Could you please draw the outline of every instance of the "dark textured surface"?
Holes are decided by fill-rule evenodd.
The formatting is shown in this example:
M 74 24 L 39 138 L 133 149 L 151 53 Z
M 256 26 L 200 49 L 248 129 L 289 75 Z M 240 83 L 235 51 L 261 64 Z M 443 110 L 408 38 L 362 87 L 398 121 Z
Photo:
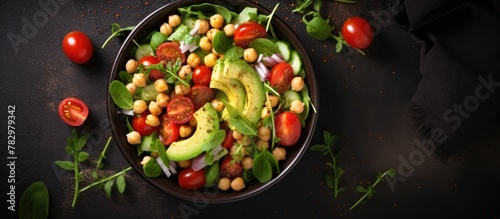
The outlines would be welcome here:
M 112 64 L 121 43 L 115 39 L 103 50 L 99 48 L 109 35 L 111 23 L 116 22 L 124 26 L 134 25 L 147 15 L 166 3 L 153 1 L 74 1 L 59 5 L 59 10 L 27 37 L 27 43 L 19 45 L 16 53 L 7 36 L 10 32 L 23 36 L 23 17 L 30 21 L 44 9 L 34 1 L 0 2 L 2 75 L 0 92 L 2 113 L 0 124 L 7 126 L 7 106 L 16 105 L 16 151 L 15 187 L 17 206 L 22 193 L 32 182 L 44 181 L 50 194 L 49 218 L 180 218 L 184 216 L 199 217 L 238 217 L 293 218 L 297 217 L 334 218 L 496 218 L 499 210 L 500 141 L 498 125 L 493 125 L 459 155 L 444 160 L 418 146 L 422 139 L 417 135 L 408 115 L 407 106 L 419 82 L 418 61 L 419 48 L 404 29 L 385 15 L 391 15 L 387 8 L 392 2 L 374 1 L 359 1 L 354 6 L 325 1 L 324 15 L 330 15 L 337 27 L 349 16 L 360 15 L 378 24 L 376 39 L 366 51 L 366 56 L 348 52 L 334 53 L 334 41 L 316 42 L 306 35 L 299 16 L 291 13 L 294 1 L 283 1 L 277 13 L 301 38 L 313 60 L 320 87 L 321 110 L 313 143 L 322 143 L 321 131 L 326 129 L 339 135 L 338 147 L 338 164 L 347 171 L 339 183 L 348 189 L 335 198 L 323 181 L 323 175 L 329 171 L 324 165 L 325 156 L 308 151 L 293 171 L 273 187 L 250 199 L 230 204 L 204 205 L 181 200 L 158 191 L 133 172 L 127 174 L 127 188 L 125 194 L 119 196 L 116 190 L 111 199 L 107 199 L 104 192 L 93 189 L 81 194 L 75 208 L 71 207 L 73 185 L 72 174 L 55 167 L 54 161 L 68 158 L 63 148 L 72 129 L 60 120 L 56 110 L 59 101 L 68 96 L 77 96 L 89 105 L 91 112 L 88 120 L 80 130 L 95 131 L 86 148 L 95 161 L 111 133 L 106 112 L 106 89 Z M 85 65 L 76 65 L 67 60 L 61 50 L 60 43 L 65 34 L 73 30 L 80 30 L 88 34 L 94 44 L 95 52 L 92 61 Z M 373 183 L 377 173 L 390 168 L 397 169 L 398 181 L 391 186 L 386 182 L 380 183 L 374 197 L 349 212 L 349 207 L 361 196 L 355 189 L 356 185 Z M 7 157 L 7 134 L 4 130 L 1 134 L 4 143 L 1 150 L 2 214 L 14 219 L 17 214 L 8 210 L 7 181 L 9 173 Z M 113 142 L 109 149 L 105 169 L 115 171 L 129 166 Z M 271 9 L 277 1 L 266 1 L 259 4 Z

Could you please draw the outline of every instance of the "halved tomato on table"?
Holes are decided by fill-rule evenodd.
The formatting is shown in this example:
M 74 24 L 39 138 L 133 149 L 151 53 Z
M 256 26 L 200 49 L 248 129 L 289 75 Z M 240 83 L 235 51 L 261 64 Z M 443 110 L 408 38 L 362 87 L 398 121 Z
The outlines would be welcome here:
M 60 102 L 60 103 L 58 107 L 58 112 L 60 117 L 63 121 L 69 125 L 74 126 L 79 126 L 83 124 L 87 117 L 89 112 L 89 110 L 86 104 L 81 100 L 75 97 L 69 97 L 64 99 Z

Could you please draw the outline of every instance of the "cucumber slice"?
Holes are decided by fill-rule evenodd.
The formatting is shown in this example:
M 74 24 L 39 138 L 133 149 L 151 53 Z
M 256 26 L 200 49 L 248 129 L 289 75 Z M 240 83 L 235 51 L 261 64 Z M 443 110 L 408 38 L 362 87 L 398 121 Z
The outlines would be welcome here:
M 137 95 L 139 96 L 135 98 L 137 98 L 143 100 L 147 102 L 151 101 L 155 101 L 158 94 L 154 87 L 154 84 L 149 84 L 144 87 L 137 90 Z
M 143 44 L 138 48 L 136 48 L 135 53 L 134 55 L 136 60 L 138 61 L 143 57 L 147 55 L 153 55 L 154 57 L 154 53 L 153 49 L 150 44 Z
M 140 145 L 139 146 L 141 151 L 148 151 L 148 152 L 152 151 L 151 144 L 152 143 L 158 138 L 156 133 L 154 133 L 148 136 L 145 136 L 143 137 Z
M 276 41 L 275 43 L 278 47 L 284 60 L 288 62 L 290 60 L 291 52 L 292 51 L 290 46 L 289 43 L 288 43 L 284 41 Z
M 294 49 L 291 53 L 291 55 L 289 63 L 292 67 L 294 71 L 294 75 L 296 76 L 299 75 L 300 72 L 302 68 L 303 64 L 301 55 L 296 51 Z
M 302 97 L 301 96 L 298 92 L 291 90 L 286 90 L 283 94 L 285 99 L 284 106 L 282 106 L 286 109 L 289 109 L 291 105 L 291 104 L 294 100 L 298 100 L 302 101 Z

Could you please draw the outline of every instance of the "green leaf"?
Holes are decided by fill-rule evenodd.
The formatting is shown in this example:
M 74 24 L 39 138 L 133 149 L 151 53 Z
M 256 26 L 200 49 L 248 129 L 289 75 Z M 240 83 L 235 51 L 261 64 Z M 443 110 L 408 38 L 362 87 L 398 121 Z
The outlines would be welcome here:
M 361 193 L 366 193 L 367 191 L 367 189 L 360 185 L 359 184 L 356 188 L 357 191 Z
M 67 170 L 73 171 L 75 168 L 75 164 L 73 162 L 69 161 L 55 161 L 55 164 L 62 168 L 62 169 Z
M 266 56 L 270 56 L 274 54 L 280 53 L 279 47 L 272 41 L 270 39 L 264 38 L 257 38 L 249 44 L 250 49 L 251 48 L 254 48 L 259 54 L 263 54 Z
M 226 23 L 230 23 L 232 18 L 232 13 L 226 8 L 222 6 L 209 3 L 201 3 L 203 4 L 192 5 L 187 7 L 179 8 L 178 9 L 178 10 L 184 18 L 185 17 L 196 16 L 201 19 L 208 19 L 210 15 L 217 13 L 221 15 L 224 19 Z
M 241 115 L 232 105 L 225 101 L 223 101 L 226 109 L 227 109 L 230 116 L 229 117 L 229 123 L 235 127 L 237 131 L 243 134 L 251 137 L 252 136 L 257 136 L 257 129 L 256 125 L 250 122 Z
M 170 166 L 170 161 L 167 156 L 166 153 L 165 147 L 162 142 L 158 137 L 156 140 L 157 141 L 152 142 L 152 148 L 154 148 L 156 149 L 158 153 L 160 158 L 165 165 L 169 168 Z
M 331 30 L 332 28 L 330 24 L 328 19 L 323 19 L 319 13 L 317 12 L 309 12 L 303 16 L 303 21 L 306 26 L 306 32 L 312 37 L 317 40 L 325 40 L 331 36 Z M 311 15 L 313 19 L 308 19 Z
M 162 172 L 162 170 L 160 166 L 156 161 L 154 158 L 151 158 L 143 167 L 144 172 L 147 177 L 152 177 L 152 178 L 160 176 Z
M 21 197 L 18 210 L 20 219 L 43 219 L 48 217 L 49 205 L 49 195 L 48 190 L 46 186 L 43 182 L 38 181 L 30 185 L 23 193 Z
M 317 152 L 322 152 L 320 153 L 327 151 L 329 147 L 325 145 L 321 144 L 317 144 L 312 146 L 311 145 L 310 150 Z
M 341 51 L 342 49 L 343 44 L 342 43 L 341 41 L 337 41 L 336 46 L 336 51 L 337 53 Z
M 72 155 L 74 152 L 74 151 L 73 147 L 67 146 L 64 148 L 67 153 Z
M 210 137 L 209 144 L 204 144 L 202 148 L 202 151 L 207 151 L 212 149 L 218 146 L 224 141 L 225 135 L 225 131 L 223 130 L 218 130 L 210 134 Z
M 103 44 L 101 47 L 103 49 L 111 40 L 112 39 L 117 36 L 122 36 L 127 34 L 135 28 L 135 26 L 130 26 L 125 28 L 121 28 L 119 24 L 117 23 L 112 23 L 111 28 L 112 33 Z
M 334 179 L 329 175 L 325 175 L 325 181 L 329 189 L 333 189 L 335 188 Z
M 257 21 L 258 17 L 258 13 L 257 8 L 251 7 L 245 7 L 233 21 L 234 24 L 239 24 L 250 21 Z
M 226 59 L 232 58 L 239 59 L 243 57 L 244 53 L 244 49 L 240 47 L 237 46 L 233 46 L 235 47 L 232 47 L 225 52 L 223 58 Z
M 117 80 L 115 80 L 111 82 L 109 89 L 110 94 L 114 102 L 119 108 L 124 109 L 132 109 L 133 107 L 133 97 L 123 83 Z
M 106 193 L 106 196 L 109 198 L 111 198 L 111 194 L 113 186 L 114 186 L 114 181 L 116 180 L 112 179 L 110 180 L 108 180 L 104 185 L 104 189 Z
M 272 168 L 270 163 L 267 158 L 265 151 L 268 151 L 266 150 L 262 150 L 264 151 L 260 153 L 255 156 L 254 159 L 253 167 L 252 168 L 253 174 L 259 182 L 263 183 L 269 181 L 272 177 Z
M 78 153 L 78 162 L 84 162 L 89 156 L 90 155 L 86 152 L 82 151 Z
M 151 38 L 150 44 L 154 51 L 158 48 L 159 45 L 168 40 L 168 37 L 162 33 L 158 31 L 154 31 L 154 32 Z
M 230 38 L 226 35 L 224 31 L 220 31 L 216 33 L 212 41 L 213 48 L 217 53 L 222 54 L 224 53 L 231 48 L 233 43 L 231 38 Z
M 189 29 L 186 25 L 182 24 L 181 25 L 177 27 L 175 31 L 168 37 L 168 41 L 184 41 L 184 39 L 188 34 L 189 36 Z
M 116 184 L 119 192 L 122 194 L 124 193 L 126 187 L 126 183 L 125 179 L 123 175 L 121 175 L 116 178 Z
M 219 166 L 217 162 L 217 164 L 209 166 L 206 172 L 206 182 L 205 187 L 211 187 L 216 185 L 218 181 L 220 168 L 220 164 Z

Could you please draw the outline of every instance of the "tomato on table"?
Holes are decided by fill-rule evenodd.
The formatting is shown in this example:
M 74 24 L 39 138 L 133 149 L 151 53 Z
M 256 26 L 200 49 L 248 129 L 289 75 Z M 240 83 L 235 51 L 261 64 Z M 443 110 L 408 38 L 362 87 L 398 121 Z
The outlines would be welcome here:
M 202 107 L 203 107 L 203 105 L 212 101 L 215 97 L 215 93 L 212 89 L 205 85 L 194 85 L 193 87 L 192 85 L 190 92 L 187 96 L 191 99 L 194 105 L 195 110 L 197 110 Z
M 199 85 L 203 85 L 208 86 L 210 83 L 212 72 L 212 70 L 208 67 L 205 65 L 200 65 L 194 69 L 192 76 L 192 80 L 194 84 Z
M 140 67 L 141 66 L 147 67 L 149 66 L 160 63 L 160 61 L 155 57 L 151 55 L 146 55 L 141 58 L 138 63 Z M 158 69 L 154 69 L 152 70 L 151 70 L 148 76 L 148 79 L 153 82 L 159 79 L 165 78 L 164 77 L 163 73 L 159 70 Z M 145 69 L 141 69 L 144 71 L 145 71 Z
M 234 161 L 233 157 L 231 156 L 226 156 L 222 162 L 220 166 L 220 175 L 228 178 L 232 180 L 232 179 L 242 176 L 243 168 L 241 163 Z
M 278 91 L 278 93 L 282 94 L 283 93 L 289 88 L 294 77 L 294 72 L 292 66 L 288 63 L 284 62 L 276 65 L 271 69 L 269 81 L 271 86 L 273 87 L 277 87 Z
M 239 25 L 238 26 L 235 30 L 234 35 L 234 43 L 238 46 L 239 46 L 243 48 L 247 48 L 250 43 L 254 40 L 258 38 L 266 38 L 267 36 L 267 32 L 265 28 L 261 25 L 259 23 L 253 22 L 246 22 Z
M 176 96 L 170 100 L 167 106 L 167 114 L 170 119 L 175 123 L 178 124 L 182 124 L 187 122 L 192 118 L 195 111 L 194 105 L 192 100 L 189 98 L 185 96 L 179 95 L 180 96 Z
M 354 48 L 361 49 L 368 47 L 371 43 L 374 35 L 372 26 L 368 22 L 368 21 L 361 17 L 351 17 L 346 20 L 343 25 L 341 33 L 347 44 Z
M 72 31 L 67 34 L 64 38 L 62 42 L 62 48 L 65 55 L 73 62 L 79 64 L 83 64 L 87 62 L 91 59 L 93 52 L 93 46 L 91 41 L 88 36 L 84 33 L 79 31 Z
M 178 178 L 178 182 L 181 188 L 188 190 L 195 190 L 203 187 L 206 183 L 206 174 L 204 169 L 202 169 L 198 171 L 193 170 L 193 169 L 189 167 L 184 169 L 179 173 Z
M 297 115 L 290 111 L 286 111 L 276 115 L 275 120 L 276 137 L 280 138 L 279 144 L 285 146 L 291 146 L 295 144 L 298 140 L 300 136 L 301 132 L 301 126 L 300 121 Z
M 172 66 L 179 58 L 181 59 L 181 63 L 184 63 L 186 58 L 184 52 L 183 54 L 181 50 L 178 43 L 172 42 L 165 42 L 161 44 L 157 47 L 156 54 L 156 58 L 165 64 L 171 62 Z
M 179 126 L 176 124 L 170 119 L 169 118 L 167 114 L 163 114 L 161 117 L 161 123 L 159 133 L 161 137 L 162 143 L 165 145 L 169 145 L 171 144 L 178 139 L 180 135 L 179 132 Z
M 150 135 L 153 133 L 158 131 L 158 127 L 152 127 L 146 124 L 146 118 L 148 114 L 151 114 L 147 110 L 141 114 L 137 115 L 135 115 L 132 119 L 132 128 L 136 131 L 142 136 L 144 136 L 142 137 Z
M 58 113 L 61 119 L 67 124 L 73 126 L 79 126 L 83 124 L 87 117 L 89 112 L 89 110 L 86 104 L 81 100 L 75 97 L 70 97 L 63 99 L 60 103 L 58 107 Z

